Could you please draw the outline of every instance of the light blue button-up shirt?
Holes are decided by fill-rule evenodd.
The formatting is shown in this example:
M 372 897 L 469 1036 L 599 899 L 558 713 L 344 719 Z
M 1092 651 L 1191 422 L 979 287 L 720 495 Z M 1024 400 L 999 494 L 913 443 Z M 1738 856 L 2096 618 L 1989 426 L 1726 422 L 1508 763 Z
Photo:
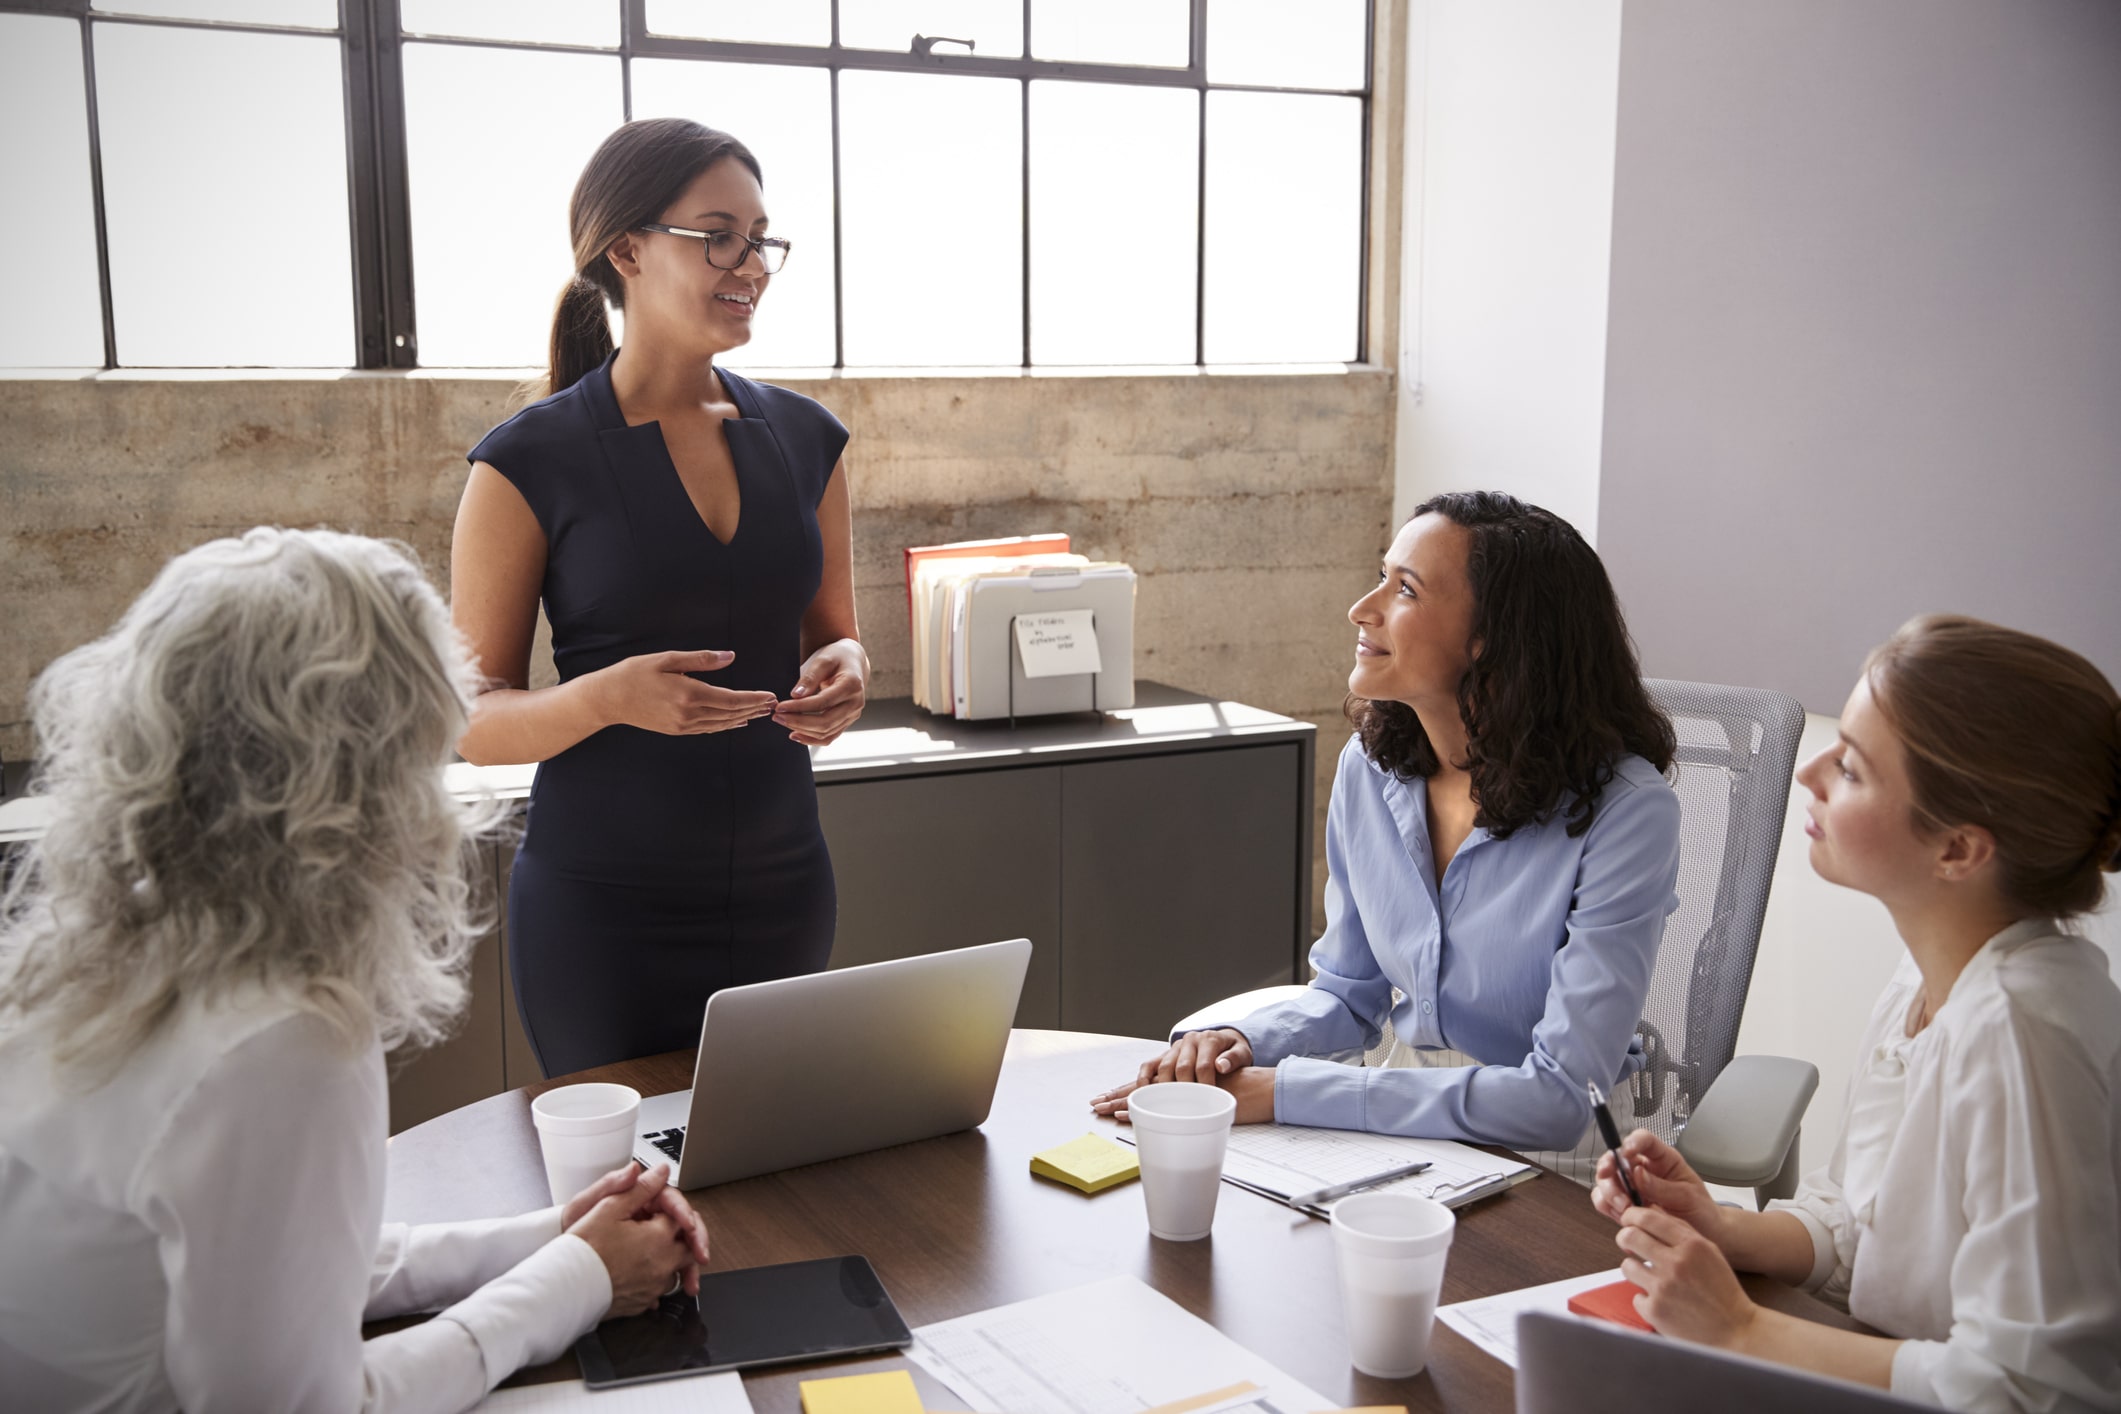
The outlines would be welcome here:
M 1677 907 L 1680 813 L 1676 795 L 1656 769 L 1638 756 L 1622 759 L 1585 834 L 1569 837 L 1564 812 L 1498 840 L 1476 826 L 1436 880 L 1427 821 L 1425 780 L 1402 781 L 1375 766 L 1354 738 L 1341 753 L 1327 818 L 1327 928 L 1310 953 L 1317 975 L 1305 994 L 1229 1023 L 1249 1038 L 1256 1064 L 1277 1066 L 1275 1114 L 1278 1122 L 1556 1150 L 1575 1147 L 1588 1127 L 1587 1080 L 1609 1089 L 1643 1063 L 1637 1030 L 1666 917 Z M 1414 1047 L 1455 1049 L 1489 1063 L 1470 1067 L 1364 1068 L 1315 1057 L 1377 1045 L 1387 1013 L 1398 1038 Z

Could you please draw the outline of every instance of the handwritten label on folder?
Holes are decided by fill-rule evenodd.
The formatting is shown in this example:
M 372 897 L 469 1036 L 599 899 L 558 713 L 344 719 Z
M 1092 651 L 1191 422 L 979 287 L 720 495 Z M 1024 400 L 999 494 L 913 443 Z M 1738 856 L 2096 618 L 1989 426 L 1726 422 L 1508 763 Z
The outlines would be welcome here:
M 1019 615 L 1014 620 L 1017 643 L 1026 678 L 1040 678 L 1102 671 L 1092 609 L 1079 609 Z

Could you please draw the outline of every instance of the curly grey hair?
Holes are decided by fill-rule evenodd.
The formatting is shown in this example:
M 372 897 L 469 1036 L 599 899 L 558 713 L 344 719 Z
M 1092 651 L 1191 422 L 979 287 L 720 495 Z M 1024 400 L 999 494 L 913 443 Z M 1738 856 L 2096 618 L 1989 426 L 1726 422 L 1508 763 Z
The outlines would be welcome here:
M 482 924 L 465 867 L 469 845 L 498 818 L 495 804 L 455 799 L 443 773 L 474 693 L 473 669 L 441 601 L 404 547 L 336 532 L 261 529 L 204 544 L 170 562 L 107 635 L 53 662 L 30 694 L 52 825 L 20 862 L 0 913 L 0 1027 L 39 1038 L 60 1068 L 107 1077 L 179 1009 L 261 986 L 330 1021 L 349 1046 L 431 1044 L 449 1033 L 466 999 L 464 973 Z

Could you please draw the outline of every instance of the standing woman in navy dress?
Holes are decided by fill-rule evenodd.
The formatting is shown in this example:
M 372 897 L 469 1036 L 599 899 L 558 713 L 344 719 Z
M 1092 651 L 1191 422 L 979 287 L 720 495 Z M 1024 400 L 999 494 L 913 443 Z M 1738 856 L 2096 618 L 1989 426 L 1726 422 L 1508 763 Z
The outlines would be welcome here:
M 584 169 L 569 206 L 576 274 L 559 299 L 552 334 L 548 396 L 495 428 L 476 448 L 454 531 L 453 614 L 489 682 L 458 749 L 475 764 L 541 762 L 508 894 L 508 942 L 519 1011 L 542 1068 L 554 1074 L 696 1044 L 704 1000 L 721 987 L 822 970 L 831 954 L 837 903 L 807 748 L 830 742 L 862 712 L 869 665 L 855 627 L 844 426 L 814 400 L 719 369 L 716 357 L 742 345 L 788 244 L 770 236 L 759 165 L 737 139 L 683 119 L 629 122 L 605 141 Z M 540 599 L 550 622 L 558 686 L 528 689 L 529 658 Z M 624 311 L 625 346 L 614 351 L 605 304 Z

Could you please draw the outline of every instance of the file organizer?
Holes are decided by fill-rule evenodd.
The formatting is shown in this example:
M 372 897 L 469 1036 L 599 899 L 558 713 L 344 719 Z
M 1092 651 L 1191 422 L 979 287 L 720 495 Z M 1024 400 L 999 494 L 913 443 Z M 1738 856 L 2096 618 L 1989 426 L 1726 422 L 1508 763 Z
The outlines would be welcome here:
M 1133 614 L 1136 577 L 1130 566 L 1032 548 L 1009 554 L 911 560 L 913 698 L 929 712 L 965 720 L 987 720 L 1122 709 L 1134 705 Z M 1028 615 L 1087 610 L 1100 659 L 1096 671 L 1040 677 L 1027 675 L 1017 643 L 1017 620 Z M 1011 547 L 1037 543 L 1029 537 Z

